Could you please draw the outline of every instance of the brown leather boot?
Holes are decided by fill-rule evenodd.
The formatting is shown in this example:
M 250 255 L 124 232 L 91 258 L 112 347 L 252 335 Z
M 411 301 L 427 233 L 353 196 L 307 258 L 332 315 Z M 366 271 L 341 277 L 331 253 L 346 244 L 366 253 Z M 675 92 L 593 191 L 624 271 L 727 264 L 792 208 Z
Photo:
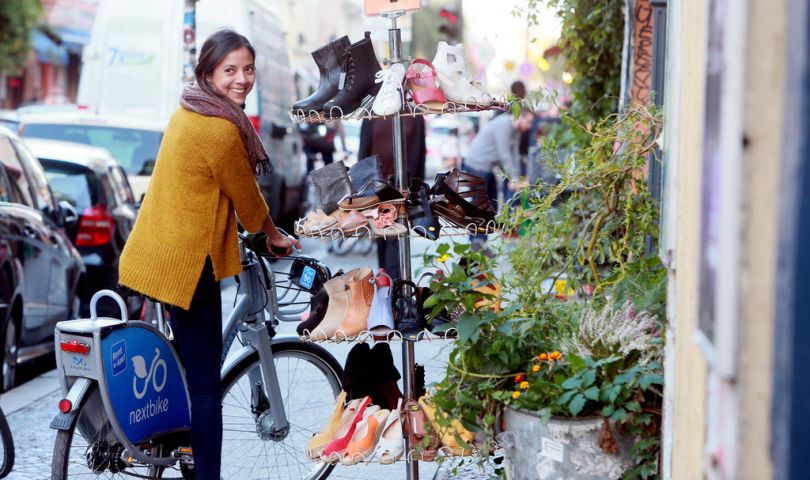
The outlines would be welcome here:
M 343 320 L 337 329 L 335 335 L 337 339 L 357 336 L 363 331 L 368 329 L 368 317 L 374 294 L 373 273 L 370 268 L 357 273 L 353 279 L 347 281 L 349 293 L 349 305 Z

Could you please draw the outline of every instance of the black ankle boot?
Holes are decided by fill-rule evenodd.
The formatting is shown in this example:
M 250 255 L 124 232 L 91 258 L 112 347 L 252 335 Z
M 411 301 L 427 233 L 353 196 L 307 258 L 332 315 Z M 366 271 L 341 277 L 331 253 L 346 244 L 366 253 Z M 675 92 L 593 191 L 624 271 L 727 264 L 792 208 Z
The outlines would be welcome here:
M 310 314 L 309 318 L 298 325 L 296 329 L 297 333 L 301 336 L 308 332 L 312 332 L 320 323 L 324 317 L 327 311 L 329 298 L 328 292 L 323 288 L 310 298 Z
M 381 68 L 374 52 L 370 37 L 370 32 L 365 32 L 365 38 L 351 45 L 346 52 L 340 74 L 344 76 L 340 90 L 334 98 L 326 103 L 323 108 L 325 113 L 330 116 L 348 115 L 360 107 L 365 97 L 376 94 L 382 84 L 375 83 L 375 75 Z
M 311 111 L 322 111 L 324 104 L 337 94 L 341 71 L 341 63 L 351 43 L 347 36 L 343 36 L 311 53 L 320 73 L 320 79 L 318 87 L 311 95 L 295 103 L 292 108 L 294 113 L 301 109 L 306 115 Z

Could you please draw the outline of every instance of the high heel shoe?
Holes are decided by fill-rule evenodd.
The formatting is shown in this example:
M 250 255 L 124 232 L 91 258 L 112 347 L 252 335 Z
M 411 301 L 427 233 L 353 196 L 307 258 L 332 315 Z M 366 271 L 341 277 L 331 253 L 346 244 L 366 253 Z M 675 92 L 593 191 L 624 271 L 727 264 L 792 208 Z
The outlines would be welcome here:
M 345 406 L 346 392 L 342 391 L 337 397 L 334 410 L 329 420 L 323 430 L 312 437 L 308 442 L 306 454 L 307 459 L 314 460 L 320 458 L 324 448 L 327 444 L 334 436 L 340 426 Z
M 381 409 L 366 417 L 358 425 L 354 435 L 345 450 L 341 463 L 345 465 L 354 465 L 369 458 L 373 453 L 378 443 L 383 432 L 383 428 L 390 413 L 389 410 Z
M 400 399 L 395 410 L 391 410 L 383 428 L 383 431 L 378 443 L 377 448 L 380 463 L 385 465 L 394 463 L 402 457 L 404 453 L 404 445 L 401 415 L 402 403 L 402 399 Z
M 428 420 L 438 434 L 442 448 L 447 448 L 454 456 L 467 456 L 473 454 L 469 446 L 473 441 L 474 435 L 468 430 L 456 419 L 452 420 L 449 427 L 440 426 L 436 421 L 436 409 L 432 402 L 430 395 L 426 394 L 419 398 L 418 402 L 425 414 Z
M 351 403 L 344 412 L 342 416 L 340 428 L 336 431 L 335 435 L 326 445 L 323 450 L 321 457 L 323 461 L 333 463 L 340 460 L 340 453 L 344 451 L 355 432 L 357 424 L 362 420 L 365 412 L 371 401 L 370 397 L 365 397 L 362 399 Z
M 349 305 L 343 320 L 336 330 L 335 335 L 336 339 L 345 339 L 357 336 L 363 331 L 368 329 L 368 321 L 369 313 L 374 295 L 373 272 L 368 268 L 363 270 L 351 279 L 346 282 L 349 290 Z

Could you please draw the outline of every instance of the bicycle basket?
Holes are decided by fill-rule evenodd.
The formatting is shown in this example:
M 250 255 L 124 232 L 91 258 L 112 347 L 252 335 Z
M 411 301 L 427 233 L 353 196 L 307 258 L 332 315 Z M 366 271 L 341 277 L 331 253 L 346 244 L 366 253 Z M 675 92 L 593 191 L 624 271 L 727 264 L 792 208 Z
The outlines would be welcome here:
M 289 273 L 290 281 L 303 290 L 313 294 L 319 292 L 323 287 L 325 282 L 331 277 L 329 269 L 326 266 L 314 259 L 308 258 L 295 258 L 292 262 Z

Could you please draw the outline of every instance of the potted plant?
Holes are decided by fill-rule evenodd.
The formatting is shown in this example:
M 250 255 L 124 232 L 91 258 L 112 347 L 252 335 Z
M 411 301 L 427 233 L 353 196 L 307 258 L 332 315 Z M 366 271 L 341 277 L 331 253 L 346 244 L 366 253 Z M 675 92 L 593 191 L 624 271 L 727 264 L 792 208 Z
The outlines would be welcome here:
M 555 168 L 560 178 L 556 185 L 537 185 L 522 207 L 503 208 L 499 216 L 505 228 L 523 232 L 515 239 L 504 241 L 498 248 L 506 260 L 505 265 L 463 244 L 441 245 L 425 256 L 426 268 L 439 270 L 430 283 L 432 294 L 425 302 L 434 317 L 448 311 L 460 312 L 452 325 L 458 329 L 458 339 L 451 351 L 445 378 L 437 384 L 434 400 L 443 417 L 457 419 L 477 434 L 482 455 L 489 453 L 498 431 L 512 468 L 511 478 L 648 478 L 656 476 L 663 372 L 662 365 L 662 328 L 667 275 L 649 246 L 657 236 L 658 206 L 646 190 L 645 168 L 661 129 L 660 115 L 653 109 L 634 107 L 622 113 L 582 127 L 591 140 Z M 548 159 L 557 157 L 553 145 L 547 145 Z M 594 448 L 609 458 L 596 459 Z

